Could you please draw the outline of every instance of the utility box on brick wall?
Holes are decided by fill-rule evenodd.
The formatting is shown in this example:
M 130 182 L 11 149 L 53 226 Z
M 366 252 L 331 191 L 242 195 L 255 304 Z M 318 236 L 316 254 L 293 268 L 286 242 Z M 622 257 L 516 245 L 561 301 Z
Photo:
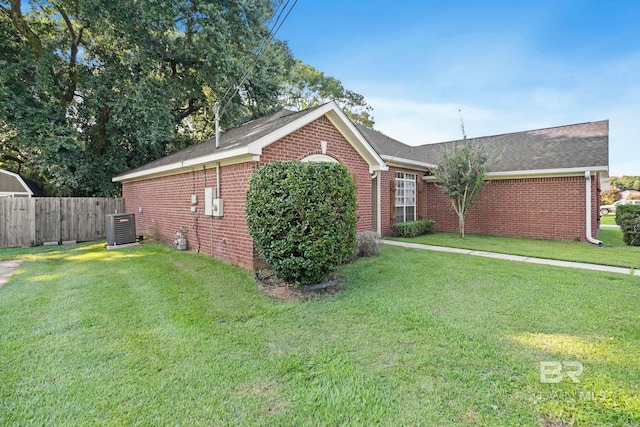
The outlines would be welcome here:
M 218 193 L 217 188 L 205 188 L 205 215 L 217 217 L 223 217 L 223 200 L 219 197 Z

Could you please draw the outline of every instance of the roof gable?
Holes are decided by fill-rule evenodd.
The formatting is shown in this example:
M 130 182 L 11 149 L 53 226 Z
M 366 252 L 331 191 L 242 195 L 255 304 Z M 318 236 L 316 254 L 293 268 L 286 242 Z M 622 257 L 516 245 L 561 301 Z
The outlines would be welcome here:
M 325 115 L 369 165 L 371 173 L 377 170 L 386 170 L 386 164 L 376 151 L 349 120 L 334 101 L 321 106 L 297 112 L 286 110 L 281 110 L 272 114 L 249 122 L 221 134 L 218 148 L 214 138 L 195 144 L 169 156 L 164 157 L 114 178 L 114 182 L 147 178 L 153 176 L 159 176 L 179 173 L 219 162 L 226 164 L 238 163 L 246 161 L 257 161 L 265 147 Z
M 43 195 L 39 187 L 33 182 L 15 173 L 0 169 L 0 197 L 12 197 L 16 196 L 25 197 L 37 197 Z

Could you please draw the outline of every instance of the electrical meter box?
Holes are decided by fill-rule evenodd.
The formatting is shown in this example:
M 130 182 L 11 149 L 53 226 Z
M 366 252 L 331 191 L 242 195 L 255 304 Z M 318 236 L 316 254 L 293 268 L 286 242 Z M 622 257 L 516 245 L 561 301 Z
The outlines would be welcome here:
M 212 202 L 212 216 L 217 217 L 222 217 L 223 215 L 223 199 L 219 198 L 215 198 Z
M 205 188 L 205 215 L 217 217 L 223 217 L 223 200 L 218 196 L 216 188 L 210 187 L 212 188 Z

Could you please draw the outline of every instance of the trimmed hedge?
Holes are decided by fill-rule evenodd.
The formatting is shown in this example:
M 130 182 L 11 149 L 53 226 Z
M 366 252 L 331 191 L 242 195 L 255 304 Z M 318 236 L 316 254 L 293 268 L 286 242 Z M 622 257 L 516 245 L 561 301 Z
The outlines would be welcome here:
M 406 222 L 393 224 L 391 229 L 395 236 L 410 238 L 415 237 L 421 235 L 430 234 L 434 234 L 434 220 L 428 219 L 427 220 L 413 221 Z
M 356 244 L 355 236 L 357 219 L 355 186 L 345 166 L 337 163 L 318 162 L 281 161 L 266 164 L 255 172 L 250 180 L 246 204 L 247 221 L 249 232 L 260 255 L 270 266 L 278 277 L 288 282 L 303 285 L 322 283 L 337 266 L 350 260 L 353 256 Z
M 620 227 L 623 234 L 625 244 L 632 246 L 640 246 L 640 206 L 636 205 L 621 205 L 616 208 L 616 222 Z

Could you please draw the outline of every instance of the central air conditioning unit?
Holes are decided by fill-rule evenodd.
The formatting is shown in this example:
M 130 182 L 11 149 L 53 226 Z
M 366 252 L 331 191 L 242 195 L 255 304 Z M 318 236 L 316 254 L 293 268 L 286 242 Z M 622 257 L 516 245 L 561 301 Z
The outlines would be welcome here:
M 106 216 L 106 224 L 107 246 L 115 246 L 127 244 L 136 243 L 136 238 L 135 217 L 133 213 L 122 213 L 120 214 L 110 214 Z

